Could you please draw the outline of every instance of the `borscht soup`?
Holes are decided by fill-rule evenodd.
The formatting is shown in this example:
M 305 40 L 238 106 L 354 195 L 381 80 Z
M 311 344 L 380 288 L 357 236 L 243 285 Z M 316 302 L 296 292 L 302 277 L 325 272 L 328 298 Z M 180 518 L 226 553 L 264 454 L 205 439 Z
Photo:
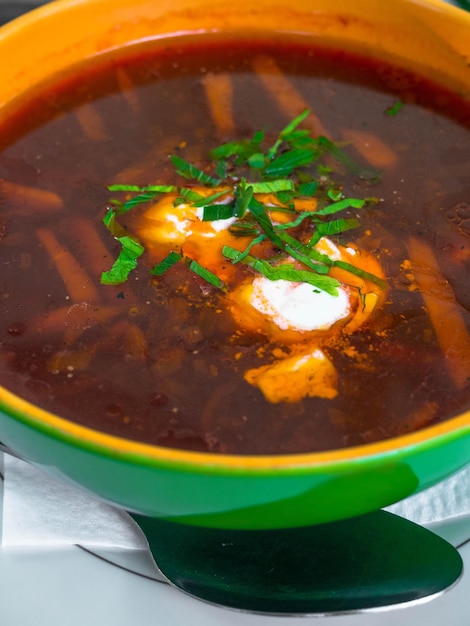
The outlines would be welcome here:
M 470 102 L 395 63 L 316 45 L 304 37 L 246 39 L 226 34 L 150 42 L 101 56 L 32 91 L 0 126 L 0 261 L 2 268 L 0 383 L 12 392 L 53 413 L 88 427 L 132 440 L 178 448 L 228 454 L 291 454 L 339 449 L 398 436 L 444 421 L 470 408 Z

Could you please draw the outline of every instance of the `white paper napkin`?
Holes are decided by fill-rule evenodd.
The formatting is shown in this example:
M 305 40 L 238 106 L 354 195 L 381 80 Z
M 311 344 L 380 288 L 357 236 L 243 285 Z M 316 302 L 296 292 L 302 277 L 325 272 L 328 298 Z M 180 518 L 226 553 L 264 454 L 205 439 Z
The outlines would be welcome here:
M 391 512 L 411 520 L 421 525 L 428 526 L 438 523 L 443 523 L 463 517 L 469 517 L 469 537 L 470 535 L 470 465 L 468 467 L 444 481 L 429 489 L 387 508 Z
M 76 544 L 106 548 L 145 550 L 147 545 L 143 535 L 126 513 L 102 502 L 96 498 L 56 480 L 35 467 L 5 454 L 2 547 L 56 547 Z M 434 487 L 386 509 L 434 530 L 440 525 L 465 521 L 465 530 L 470 538 L 470 466 L 459 473 Z
M 54 547 L 78 544 L 88 546 L 111 548 L 146 549 L 147 544 L 143 535 L 131 519 L 125 512 L 104 503 L 87 493 L 64 484 L 46 474 L 40 470 L 18 459 L 5 454 L 4 465 L 3 511 L 2 526 L 2 547 Z

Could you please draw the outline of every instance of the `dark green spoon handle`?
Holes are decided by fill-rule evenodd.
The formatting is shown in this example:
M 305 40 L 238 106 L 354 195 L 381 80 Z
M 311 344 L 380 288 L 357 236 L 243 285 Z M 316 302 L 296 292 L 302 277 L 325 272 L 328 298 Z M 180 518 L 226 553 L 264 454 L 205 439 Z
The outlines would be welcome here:
M 147 537 L 153 556 L 160 570 L 175 586 L 191 595 L 208 602 L 234 609 L 275 615 L 310 615 L 361 611 L 416 601 L 439 594 L 454 584 L 462 574 L 462 560 L 456 549 L 443 539 L 416 524 L 384 511 L 377 511 L 360 517 L 306 528 L 254 531 L 210 529 L 170 522 L 137 515 L 132 515 Z

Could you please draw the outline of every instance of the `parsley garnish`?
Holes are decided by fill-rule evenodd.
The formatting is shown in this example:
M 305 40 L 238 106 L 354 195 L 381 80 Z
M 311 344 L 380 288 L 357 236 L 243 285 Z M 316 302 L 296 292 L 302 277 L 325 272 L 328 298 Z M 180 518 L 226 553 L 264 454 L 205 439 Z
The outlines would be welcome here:
M 109 191 L 131 194 L 124 202 L 113 200 L 103 222 L 121 245 L 121 250 L 112 268 L 102 274 L 102 284 L 118 284 L 126 280 L 144 251 L 143 246 L 119 224 L 118 217 L 141 204 L 158 200 L 159 195 L 171 193 L 175 195 L 174 206 L 189 204 L 201 211 L 202 221 L 230 220 L 229 233 L 243 239 L 245 248 L 238 250 L 226 244 L 221 251 L 221 260 L 244 264 L 271 280 L 285 280 L 310 284 L 314 288 L 336 295 L 340 282 L 328 274 L 331 268 L 337 267 L 372 281 L 383 288 L 384 280 L 343 261 L 336 261 L 314 248 L 323 237 L 337 236 L 360 225 L 356 216 L 337 217 L 339 213 L 352 210 L 356 211 L 376 202 L 374 198 L 361 199 L 344 197 L 340 186 L 331 180 L 333 164 L 372 182 L 380 177 L 380 172 L 360 167 L 341 147 L 324 137 L 315 137 L 299 126 L 309 113 L 307 109 L 282 129 L 273 143 L 265 149 L 265 132 L 258 131 L 250 139 L 222 144 L 210 152 L 216 176 L 175 155 L 170 157 L 176 173 L 190 182 L 183 186 L 163 185 L 111 185 Z M 216 288 L 225 291 L 225 285 L 217 275 L 180 251 L 172 251 L 150 271 L 153 276 L 160 277 L 180 261 L 184 261 L 191 271 Z M 272 256 L 269 260 L 252 256 L 253 247 L 264 242 L 269 242 Z M 288 216 L 280 223 L 272 218 L 274 212 L 283 212 Z M 312 210 L 296 209 L 296 201 L 302 206 L 311 206 Z M 328 156 L 328 165 L 323 161 Z
M 399 111 L 404 107 L 403 102 L 399 100 L 397 100 L 394 104 L 390 106 L 385 110 L 385 114 L 388 116 L 393 117 L 397 115 Z

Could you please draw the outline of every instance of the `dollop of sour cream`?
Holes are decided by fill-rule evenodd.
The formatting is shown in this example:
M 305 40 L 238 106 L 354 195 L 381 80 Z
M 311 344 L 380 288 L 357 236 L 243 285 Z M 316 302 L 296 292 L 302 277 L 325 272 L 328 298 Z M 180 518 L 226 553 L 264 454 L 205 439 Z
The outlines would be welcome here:
M 221 312 L 225 305 L 237 328 L 235 339 L 243 332 L 264 335 L 269 341 L 257 352 L 261 365 L 246 369 L 243 376 L 246 382 L 259 389 L 268 402 L 274 403 L 283 402 L 294 403 L 308 397 L 333 398 L 338 394 L 338 374 L 325 343 L 331 346 L 335 336 L 343 332 L 349 333 L 360 328 L 383 299 L 385 290 L 369 283 L 360 276 L 347 273 L 347 286 L 343 283 L 341 274 L 335 277 L 340 282 L 335 296 L 306 283 L 281 280 L 274 281 L 253 272 L 242 273 L 223 256 L 223 247 L 228 246 L 243 251 L 249 242 L 231 232 L 230 227 L 236 218 L 205 221 L 203 209 L 189 204 L 175 204 L 175 196 L 171 194 L 160 199 L 146 211 L 144 224 L 137 234 L 157 256 L 156 261 L 161 260 L 161 245 L 170 243 L 196 261 L 207 270 L 216 274 L 227 287 L 226 297 L 221 300 Z M 384 276 L 377 260 L 363 250 L 338 245 L 323 236 L 314 248 L 334 260 L 341 260 L 378 276 Z M 201 195 L 215 192 L 202 187 Z M 243 362 L 244 352 L 240 351 L 236 358 Z M 273 341 L 271 350 L 269 340 Z
M 250 303 L 254 308 L 267 317 L 281 329 L 302 331 L 327 330 L 338 321 L 350 315 L 351 307 L 349 295 L 346 290 L 340 287 L 337 295 L 331 295 L 325 291 L 319 290 L 306 283 L 297 283 L 284 280 L 273 281 L 258 275 L 253 281 L 253 289 L 250 299 Z

